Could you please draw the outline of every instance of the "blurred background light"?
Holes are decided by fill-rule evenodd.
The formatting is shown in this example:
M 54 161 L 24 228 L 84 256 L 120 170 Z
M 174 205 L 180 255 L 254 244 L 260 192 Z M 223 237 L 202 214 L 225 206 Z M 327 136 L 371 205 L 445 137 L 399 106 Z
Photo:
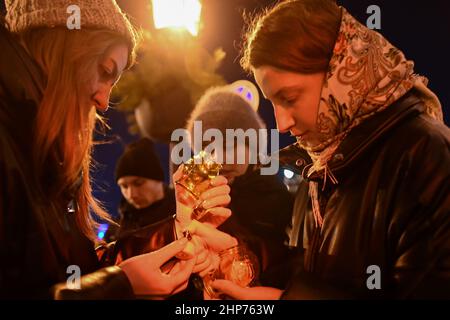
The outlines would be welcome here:
M 155 27 L 156 29 L 167 28 L 183 28 L 189 31 L 194 37 L 198 34 L 200 22 L 202 6 L 199 0 L 152 0 L 153 8 L 153 16 Z
M 284 172 L 284 176 L 288 179 L 292 179 L 294 176 L 294 172 L 288 169 L 284 169 L 283 174 Z
M 100 224 L 98 228 L 97 237 L 99 240 L 103 240 L 103 239 L 105 236 L 105 234 L 109 227 L 109 224 L 105 223 L 101 224 Z

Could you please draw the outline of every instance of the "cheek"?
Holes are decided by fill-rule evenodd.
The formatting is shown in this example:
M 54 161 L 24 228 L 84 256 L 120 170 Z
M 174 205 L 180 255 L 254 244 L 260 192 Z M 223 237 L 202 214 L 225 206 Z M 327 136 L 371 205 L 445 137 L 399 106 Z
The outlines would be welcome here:
M 123 196 L 127 199 L 129 198 L 128 195 L 129 197 L 129 192 L 126 191 L 128 190 L 122 189 L 121 192 Z
M 145 188 L 141 188 L 140 190 L 140 194 L 145 197 L 149 199 L 155 198 L 154 197 L 156 193 L 157 192 L 155 187 L 153 186 L 146 186 Z
M 301 105 L 296 108 L 295 115 L 297 122 L 301 124 L 304 127 L 310 130 L 316 130 L 318 113 L 318 108 L 319 106 L 318 99 L 313 98 L 313 99 L 304 100 Z
M 87 74 L 83 77 L 83 81 L 81 81 L 81 94 L 84 96 L 88 97 L 90 101 L 91 98 L 98 89 L 99 87 L 99 77 L 98 72 L 93 72 L 95 73 L 90 72 L 92 73 Z

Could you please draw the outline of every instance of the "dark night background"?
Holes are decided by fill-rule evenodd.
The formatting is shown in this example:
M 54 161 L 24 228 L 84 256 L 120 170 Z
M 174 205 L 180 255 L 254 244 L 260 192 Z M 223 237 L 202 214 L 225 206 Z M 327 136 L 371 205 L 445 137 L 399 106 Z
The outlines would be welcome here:
M 439 97 L 443 107 L 446 125 L 450 124 L 450 91 L 448 87 L 450 34 L 450 2 L 443 0 L 434 0 L 415 2 L 407 1 L 371 0 L 337 0 L 339 4 L 347 8 L 351 14 L 364 24 L 369 15 L 365 12 L 369 5 L 378 5 L 381 9 L 381 32 L 392 44 L 401 49 L 409 60 L 415 61 L 415 72 L 425 76 L 430 79 L 429 86 Z M 222 47 L 227 55 L 219 71 L 229 83 L 246 77 L 238 63 L 238 47 L 243 24 L 242 13 L 244 9 L 251 12 L 275 2 L 266 0 L 203 0 L 203 27 L 199 39 L 207 49 Z M 108 140 L 112 143 L 96 146 L 94 153 L 97 166 L 93 174 L 95 195 L 103 202 L 108 212 L 116 217 L 118 203 L 121 196 L 119 188 L 115 184 L 113 177 L 115 162 L 122 152 L 124 145 L 138 138 L 129 134 L 125 116 L 116 110 L 111 109 L 104 114 L 112 128 L 105 136 L 97 136 L 97 140 Z M 118 0 L 119 5 L 137 22 L 143 26 L 150 21 L 150 11 L 145 7 L 151 0 Z M 270 104 L 262 99 L 259 111 L 269 128 L 274 128 L 275 124 Z M 157 144 L 157 148 L 166 171 L 166 178 L 168 181 L 168 147 L 162 144 Z M 290 137 L 282 137 L 280 144 L 281 148 L 291 142 Z M 4 10 L 3 0 L 0 0 L 0 9 Z

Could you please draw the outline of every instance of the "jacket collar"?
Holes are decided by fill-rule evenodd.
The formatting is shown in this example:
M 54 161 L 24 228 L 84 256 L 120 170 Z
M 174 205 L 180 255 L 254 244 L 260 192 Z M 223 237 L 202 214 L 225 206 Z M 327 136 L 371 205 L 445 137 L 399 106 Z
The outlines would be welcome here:
M 337 176 L 346 168 L 350 166 L 373 146 L 378 141 L 389 133 L 393 129 L 397 127 L 403 122 L 424 112 L 425 108 L 421 101 L 412 90 L 397 101 L 390 107 L 382 111 L 353 128 L 337 149 L 332 158 L 328 163 L 330 170 Z M 302 176 L 307 180 L 322 180 L 322 173 L 314 173 L 308 179 L 306 174 L 312 163 L 311 159 L 305 150 L 300 148 L 295 143 L 282 149 L 275 155 L 278 159 L 281 166 L 289 167 Z

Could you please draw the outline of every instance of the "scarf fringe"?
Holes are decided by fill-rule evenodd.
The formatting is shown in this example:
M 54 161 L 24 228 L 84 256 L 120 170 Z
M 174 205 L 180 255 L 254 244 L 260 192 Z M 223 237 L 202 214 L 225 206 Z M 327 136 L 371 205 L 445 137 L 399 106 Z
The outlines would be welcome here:
M 312 209 L 314 217 L 316 227 L 322 228 L 323 222 L 323 218 L 320 209 L 318 190 L 319 185 L 318 182 L 310 181 L 309 184 L 309 195 L 311 199 Z M 337 179 L 327 165 L 325 165 L 324 172 L 324 178 L 322 187 L 322 191 L 324 191 L 326 186 L 327 176 L 331 182 L 335 185 L 339 183 Z

